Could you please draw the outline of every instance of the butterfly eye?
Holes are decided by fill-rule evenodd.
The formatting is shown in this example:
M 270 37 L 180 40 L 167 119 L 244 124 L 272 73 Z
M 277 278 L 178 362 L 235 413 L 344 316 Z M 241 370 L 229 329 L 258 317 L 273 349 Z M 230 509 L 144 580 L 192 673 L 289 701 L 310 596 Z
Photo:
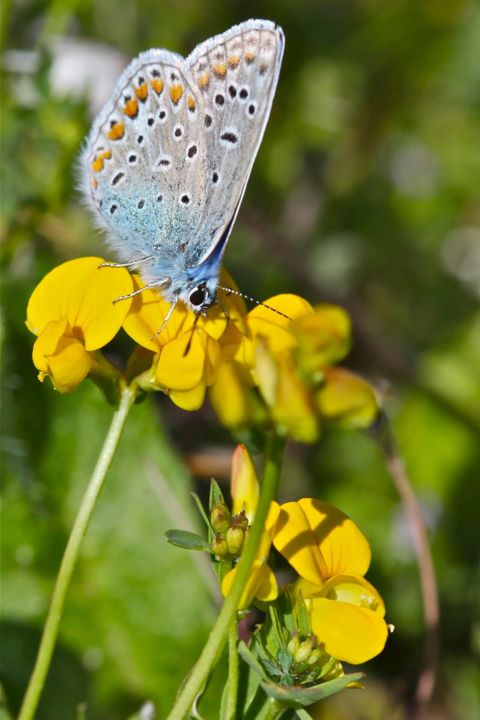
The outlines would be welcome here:
M 189 299 L 190 303 L 195 307 L 201 307 L 205 303 L 206 295 L 206 290 L 205 286 L 201 285 L 193 290 L 190 294 Z

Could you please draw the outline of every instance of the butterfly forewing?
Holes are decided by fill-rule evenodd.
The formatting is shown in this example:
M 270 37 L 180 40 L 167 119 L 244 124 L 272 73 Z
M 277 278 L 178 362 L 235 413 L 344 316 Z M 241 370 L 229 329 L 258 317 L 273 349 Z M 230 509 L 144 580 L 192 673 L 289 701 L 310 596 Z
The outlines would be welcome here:
M 204 189 L 205 194 L 202 223 L 192 259 L 197 261 L 209 253 L 235 214 L 240 202 L 267 123 L 276 87 L 283 52 L 284 38 L 281 29 L 269 21 L 251 20 L 232 28 L 226 32 L 199 45 L 187 60 L 204 108 L 204 130 L 206 146 L 206 175 Z
M 100 213 L 107 228 L 113 232 L 111 239 L 125 261 L 133 262 L 145 255 L 176 253 L 197 233 L 203 214 L 204 198 L 200 192 L 206 173 L 205 140 L 201 102 L 183 58 L 165 50 L 149 50 L 134 60 L 120 78 L 112 99 L 103 110 L 92 129 L 84 155 L 85 167 L 89 183 L 88 193 L 94 206 Z
M 168 302 L 182 300 L 196 309 L 206 308 L 214 301 L 223 251 L 240 203 L 268 118 L 278 78 L 284 43 L 282 30 L 269 21 L 249 20 L 203 43 L 186 59 L 165 50 L 150 50 L 138 56 L 120 77 L 112 97 L 94 123 L 83 156 L 83 177 L 87 198 L 109 232 L 109 238 L 123 261 L 137 265 L 146 283 L 162 285 L 162 291 Z M 203 287 L 200 305 L 191 300 L 199 286 Z

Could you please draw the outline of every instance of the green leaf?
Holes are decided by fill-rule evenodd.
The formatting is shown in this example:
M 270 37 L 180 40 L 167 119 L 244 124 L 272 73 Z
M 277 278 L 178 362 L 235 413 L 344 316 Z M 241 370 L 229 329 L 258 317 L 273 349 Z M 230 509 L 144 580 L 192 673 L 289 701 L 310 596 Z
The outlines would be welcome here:
M 211 526 L 210 521 L 206 513 L 202 503 L 197 493 L 193 492 L 192 491 L 191 495 L 196 505 L 198 510 L 208 529 L 210 535 L 214 536 L 214 532 Z
M 219 503 L 224 503 L 224 497 L 221 489 L 217 482 L 212 477 L 210 486 L 209 503 L 209 509 L 211 514 L 213 506 Z
M 68 595 L 58 643 L 38 716 L 56 720 L 75 716 L 76 705 L 88 696 L 90 714 L 100 717 L 124 717 L 138 709 L 138 697 L 149 698 L 156 704 L 158 717 L 166 717 L 179 686 L 200 653 L 215 617 L 211 595 L 217 584 L 207 555 L 200 552 L 181 553 L 165 541 L 164 532 L 178 524 L 194 533 L 202 530 L 190 499 L 191 480 L 160 423 L 153 397 L 133 408 L 86 536 Z M 28 401 L 38 406 L 37 393 L 50 409 L 44 413 L 43 441 L 31 463 L 37 493 L 19 492 L 20 480 L 14 475 L 6 476 L 8 507 L 5 530 L 2 606 L 5 627 L 8 622 L 18 639 L 4 648 L 4 667 L 10 687 L 25 687 L 33 658 L 28 655 L 23 676 L 17 666 L 20 637 L 33 654 L 39 639 L 32 629 L 41 627 L 68 533 L 112 416 L 112 409 L 102 399 L 96 386 L 84 383 L 75 393 L 59 396 L 44 383 L 32 387 Z M 118 697 L 122 712 L 107 710 L 106 698 Z M 18 547 L 24 548 L 25 562 L 20 566 L 15 554 Z M 86 678 L 85 661 L 92 668 Z M 213 701 L 206 711 L 214 712 Z M 159 396 L 160 405 L 169 402 Z
M 290 686 L 278 685 L 267 682 L 262 682 L 261 685 L 267 695 L 287 705 L 294 706 L 298 705 L 306 707 L 316 702 L 340 691 L 347 685 L 357 681 L 364 677 L 365 673 L 355 673 L 346 675 L 313 687 Z
M 244 642 L 240 641 L 238 645 L 238 651 L 240 655 L 250 668 L 256 672 L 262 680 L 266 678 L 264 671 L 262 667 L 256 658 Z
M 211 553 L 211 547 L 208 542 L 204 540 L 201 536 L 195 533 L 176 529 L 166 530 L 165 536 L 166 540 L 171 544 L 180 548 L 190 550 L 203 551 Z

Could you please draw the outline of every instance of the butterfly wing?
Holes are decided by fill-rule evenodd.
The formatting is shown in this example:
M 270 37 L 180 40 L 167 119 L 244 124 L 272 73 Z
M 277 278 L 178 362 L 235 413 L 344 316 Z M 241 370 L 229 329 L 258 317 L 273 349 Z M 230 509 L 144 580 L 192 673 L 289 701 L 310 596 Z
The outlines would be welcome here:
M 203 220 L 205 200 L 201 192 L 193 192 L 193 188 L 202 188 L 207 171 L 202 102 L 183 58 L 165 50 L 151 50 L 138 55 L 120 77 L 112 97 L 97 118 L 88 137 L 82 160 L 86 195 L 107 231 L 111 242 L 124 261 L 134 264 L 145 256 L 155 256 L 155 273 L 168 277 L 176 272 L 171 260 L 177 261 L 190 239 L 196 235 Z
M 189 265 L 203 264 L 214 255 L 214 262 L 219 264 L 243 195 L 268 119 L 278 79 L 284 46 L 283 31 L 271 21 L 249 20 L 199 45 L 186 60 L 187 65 L 203 104 L 203 119 L 206 150 L 206 175 L 204 185 L 204 207 L 198 235 L 194 243 L 190 243 L 187 251 Z

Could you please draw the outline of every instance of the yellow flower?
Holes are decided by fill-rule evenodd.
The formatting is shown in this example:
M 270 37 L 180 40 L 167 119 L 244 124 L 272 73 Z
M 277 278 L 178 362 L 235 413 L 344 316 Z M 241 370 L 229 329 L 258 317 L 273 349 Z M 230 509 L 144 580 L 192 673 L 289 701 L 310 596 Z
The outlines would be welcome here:
M 95 257 L 87 257 L 66 262 L 57 267 L 45 276 L 33 291 L 28 304 L 26 325 L 31 332 L 38 336 L 33 349 L 33 362 L 39 373 L 38 377 L 42 381 L 49 376 L 55 388 L 61 392 L 67 392 L 75 388 L 96 366 L 95 352 L 112 340 L 121 327 L 131 300 L 113 303 L 117 297 L 129 294 L 133 287 L 131 277 L 125 269 L 119 268 L 98 267 L 105 260 Z
M 182 303 L 178 303 L 164 327 L 164 321 L 171 307 L 156 290 L 146 289 L 141 293 L 135 296 L 124 324 L 124 330 L 140 345 L 155 353 L 154 367 L 150 381 L 151 389 L 163 389 L 176 405 L 188 410 L 198 409 L 204 401 L 206 387 L 213 383 L 222 363 L 234 354 L 242 338 L 244 307 L 241 299 L 234 295 L 222 297 L 222 304 L 213 305 L 205 316 L 192 313 Z M 141 279 L 133 275 L 135 289 L 142 288 Z M 221 282 L 230 286 L 231 280 L 225 272 Z
M 269 554 L 280 508 L 276 502 L 272 502 L 270 507 L 261 541 L 254 561 L 250 577 L 244 589 L 239 605 L 240 609 L 248 607 L 254 598 L 261 601 L 272 601 L 278 596 L 278 588 L 275 576 L 267 564 Z M 259 485 L 254 466 L 248 451 L 244 445 L 238 445 L 235 451 L 232 460 L 231 493 L 233 502 L 233 514 L 237 515 L 243 511 L 248 519 L 252 522 L 258 501 L 259 491 Z M 222 594 L 226 597 L 229 593 L 237 570 L 236 566 L 225 575 L 221 586 Z
M 324 369 L 324 383 L 316 394 L 316 401 L 321 414 L 326 419 L 334 421 L 346 427 L 355 428 L 367 428 L 372 424 L 378 413 L 379 408 L 375 393 L 371 385 L 362 378 L 344 368 L 334 367 Z
M 282 317 L 265 307 L 255 308 L 246 319 L 252 336 L 243 342 L 236 356 L 243 357 L 246 363 L 253 361 L 252 372 L 278 432 L 302 442 L 312 442 L 317 440 L 323 420 L 331 420 L 349 427 L 368 427 L 373 421 L 378 411 L 375 393 L 369 384 L 349 371 L 331 366 L 346 356 L 351 344 L 351 326 L 349 317 L 341 308 L 331 305 L 320 305 L 314 308 L 303 299 L 293 295 L 282 295 L 269 299 L 267 304 L 290 318 Z
M 310 614 L 312 629 L 325 651 L 334 658 L 354 664 L 363 663 L 381 652 L 387 639 L 388 629 L 384 619 L 385 609 L 383 601 L 376 590 L 364 577 L 370 565 L 371 553 L 367 540 L 352 520 L 342 512 L 329 504 L 309 498 L 304 498 L 296 502 L 287 503 L 281 506 L 273 540 L 274 546 L 288 561 L 300 576 L 296 589 L 303 595 Z

